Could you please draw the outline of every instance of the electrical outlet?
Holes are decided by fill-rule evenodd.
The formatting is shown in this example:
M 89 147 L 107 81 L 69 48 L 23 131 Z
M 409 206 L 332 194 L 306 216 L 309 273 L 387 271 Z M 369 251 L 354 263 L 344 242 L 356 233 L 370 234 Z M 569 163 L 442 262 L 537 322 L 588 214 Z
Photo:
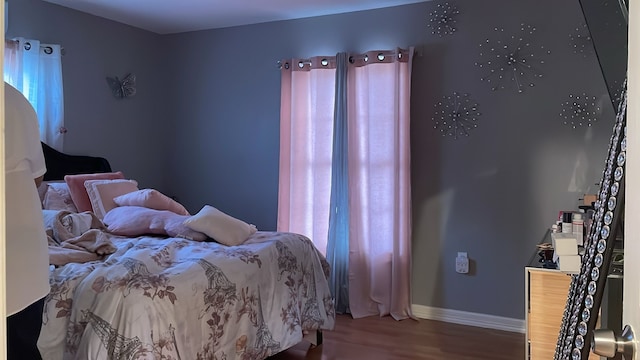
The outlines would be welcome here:
M 457 273 L 466 274 L 469 272 L 469 260 L 468 256 L 466 252 L 458 252 L 458 254 L 456 258 L 456 271 Z

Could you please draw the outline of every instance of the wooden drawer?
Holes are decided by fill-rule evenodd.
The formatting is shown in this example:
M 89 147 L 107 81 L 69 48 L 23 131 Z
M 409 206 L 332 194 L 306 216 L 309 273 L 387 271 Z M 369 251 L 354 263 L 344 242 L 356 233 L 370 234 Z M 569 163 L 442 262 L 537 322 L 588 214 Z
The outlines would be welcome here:
M 530 350 L 531 360 L 553 359 L 554 357 L 557 340 L 566 303 L 571 277 L 565 274 L 559 272 L 539 271 L 529 271 L 529 315 L 528 319 Z
M 530 360 L 549 360 L 554 358 L 557 341 L 571 281 L 571 276 L 560 272 L 533 268 L 528 268 L 528 299 L 527 329 Z M 591 353 L 589 360 L 600 360 L 599 356 Z

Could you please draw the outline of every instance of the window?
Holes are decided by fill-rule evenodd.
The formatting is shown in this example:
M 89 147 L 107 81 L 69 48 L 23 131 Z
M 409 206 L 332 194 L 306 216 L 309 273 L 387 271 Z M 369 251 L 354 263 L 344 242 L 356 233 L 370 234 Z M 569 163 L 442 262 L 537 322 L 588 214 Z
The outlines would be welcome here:
M 322 57 L 284 62 L 281 80 L 280 178 L 278 212 L 278 230 L 302 233 L 311 239 L 321 252 L 325 253 L 331 267 L 331 288 L 338 312 L 348 311 L 355 317 L 392 314 L 397 320 L 411 316 L 410 304 L 411 224 L 410 191 L 409 116 L 411 63 L 412 51 L 399 50 L 348 56 L 342 53 L 335 57 Z M 346 288 L 349 296 L 342 296 Z
M 63 151 L 63 136 L 66 131 L 64 127 L 63 98 L 62 70 L 61 61 L 61 46 L 51 44 L 42 44 L 37 40 L 30 40 L 19 38 L 12 40 L 5 40 L 4 71 L 4 80 L 22 92 L 34 107 L 38 116 L 40 125 L 40 136 L 41 140 L 59 151 Z

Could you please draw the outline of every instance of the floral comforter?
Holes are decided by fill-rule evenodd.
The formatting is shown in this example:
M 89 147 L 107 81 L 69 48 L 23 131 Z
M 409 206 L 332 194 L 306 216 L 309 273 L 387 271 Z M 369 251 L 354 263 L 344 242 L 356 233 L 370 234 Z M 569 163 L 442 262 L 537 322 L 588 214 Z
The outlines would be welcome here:
M 149 237 L 112 239 L 118 250 L 104 260 L 85 263 L 72 263 L 53 269 L 50 276 L 51 291 L 46 301 L 39 345 L 43 358 L 48 360 L 69 359 L 129 359 L 200 360 L 263 359 L 299 343 L 305 330 L 333 329 L 335 318 L 334 306 L 328 285 L 328 264 L 309 239 L 298 234 L 275 232 L 257 232 L 244 245 L 228 247 L 212 242 L 194 242 L 186 239 Z

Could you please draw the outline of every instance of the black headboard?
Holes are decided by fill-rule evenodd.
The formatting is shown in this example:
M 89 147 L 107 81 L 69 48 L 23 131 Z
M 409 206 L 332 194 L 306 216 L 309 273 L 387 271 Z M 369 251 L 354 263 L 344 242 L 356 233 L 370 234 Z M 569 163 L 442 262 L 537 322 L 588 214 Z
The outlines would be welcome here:
M 110 165 L 106 158 L 80 155 L 71 155 L 60 152 L 41 142 L 46 164 L 47 170 L 44 176 L 44 181 L 63 180 L 65 175 L 82 174 L 96 173 L 113 171 Z

